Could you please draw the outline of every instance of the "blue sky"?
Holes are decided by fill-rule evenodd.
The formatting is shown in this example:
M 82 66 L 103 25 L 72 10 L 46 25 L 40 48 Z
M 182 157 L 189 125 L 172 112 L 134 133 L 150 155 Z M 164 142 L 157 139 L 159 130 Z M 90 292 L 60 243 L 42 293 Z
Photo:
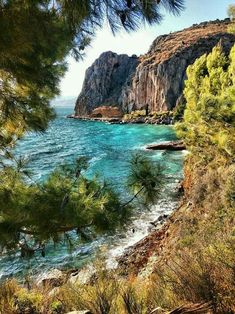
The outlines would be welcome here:
M 147 52 L 152 42 L 157 36 L 182 29 L 190 26 L 193 24 L 216 19 L 223 19 L 227 17 L 227 9 L 230 4 L 235 4 L 235 0 L 185 0 L 185 10 L 178 16 L 173 16 L 163 12 L 164 16 L 164 19 L 160 25 L 148 26 L 143 26 L 138 31 L 130 33 L 120 32 L 114 37 L 108 27 L 105 26 L 97 32 L 96 36 L 91 45 L 86 51 L 86 55 L 84 60 L 76 63 L 70 56 L 68 59 L 69 69 L 62 81 L 60 86 L 61 90 L 61 96 L 77 96 L 81 90 L 86 68 L 90 66 L 93 62 L 102 52 L 110 50 L 117 53 L 125 53 L 129 55 L 135 54 L 138 55 L 143 54 Z

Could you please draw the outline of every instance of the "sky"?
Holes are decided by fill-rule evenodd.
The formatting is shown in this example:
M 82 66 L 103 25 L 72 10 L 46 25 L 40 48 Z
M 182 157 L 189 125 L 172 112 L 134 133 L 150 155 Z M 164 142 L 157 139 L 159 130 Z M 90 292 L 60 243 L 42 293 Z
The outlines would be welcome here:
M 230 4 L 235 4 L 235 0 L 185 0 L 185 10 L 178 16 L 173 16 L 166 12 L 161 12 L 165 15 L 161 25 L 147 26 L 142 25 L 138 31 L 127 33 L 123 31 L 113 36 L 113 35 L 107 25 L 105 26 L 96 33 L 96 36 L 92 42 L 90 47 L 86 48 L 86 54 L 84 60 L 77 62 L 71 57 L 68 58 L 69 67 L 67 72 L 60 85 L 61 93 L 61 97 L 78 96 L 81 90 L 85 74 L 86 69 L 99 57 L 101 53 L 110 50 L 119 54 L 124 53 L 130 55 L 134 54 L 139 55 L 146 53 L 155 38 L 160 35 L 184 29 L 184 28 L 189 27 L 193 24 L 216 19 L 223 19 L 227 17 L 227 9 Z

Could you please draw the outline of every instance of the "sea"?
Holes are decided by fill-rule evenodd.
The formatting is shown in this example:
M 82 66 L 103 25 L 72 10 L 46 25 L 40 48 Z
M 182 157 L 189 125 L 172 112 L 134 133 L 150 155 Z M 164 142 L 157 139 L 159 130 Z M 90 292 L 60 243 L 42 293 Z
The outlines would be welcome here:
M 74 111 L 71 103 L 55 108 L 57 116 L 51 123 L 48 129 L 43 133 L 28 133 L 19 142 L 15 150 L 16 156 L 21 156 L 28 159 L 27 167 L 32 173 L 31 178 L 32 182 L 39 182 L 45 180 L 52 171 L 59 165 L 72 162 L 81 156 L 86 156 L 89 161 L 89 168 L 84 175 L 90 178 L 97 176 L 102 180 L 108 181 L 123 197 L 127 197 L 125 186 L 129 171 L 130 161 L 134 153 L 140 153 L 150 158 L 153 163 L 161 163 L 164 167 L 167 180 L 159 202 L 150 209 L 136 211 L 129 226 L 124 230 L 111 235 L 107 234 L 97 236 L 91 242 L 81 243 L 74 237 L 73 247 L 69 247 L 64 241 L 56 245 L 49 243 L 46 248 L 46 256 L 37 255 L 29 259 L 22 258 L 18 252 L 1 256 L 0 263 L 0 280 L 13 277 L 37 276 L 53 269 L 78 269 L 87 264 L 102 254 L 107 257 L 110 266 L 115 267 L 117 257 L 121 255 L 127 248 L 140 240 L 149 233 L 151 226 L 150 222 L 155 220 L 162 214 L 168 214 L 177 207 L 178 200 L 174 191 L 178 183 L 182 178 L 183 158 L 185 153 L 174 151 L 150 151 L 145 149 L 147 144 L 177 139 L 173 126 L 137 124 L 112 124 L 96 121 L 85 121 L 65 118 Z

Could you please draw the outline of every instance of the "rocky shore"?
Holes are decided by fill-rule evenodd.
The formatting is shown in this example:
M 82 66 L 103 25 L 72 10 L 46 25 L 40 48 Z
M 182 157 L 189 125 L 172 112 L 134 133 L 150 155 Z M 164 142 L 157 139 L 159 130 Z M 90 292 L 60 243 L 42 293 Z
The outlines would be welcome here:
M 124 123 L 120 118 L 116 118 L 102 117 L 98 117 L 82 116 L 78 116 L 71 114 L 72 115 L 67 115 L 67 118 L 74 119 L 76 119 L 86 121 L 98 121 L 111 123 L 115 123 L 120 124 Z
M 67 116 L 67 118 L 77 119 L 79 120 L 98 121 L 111 123 L 118 124 L 142 124 L 163 125 L 173 125 L 175 121 L 174 122 L 174 117 L 172 112 L 166 112 L 154 114 L 146 115 L 137 115 L 136 116 L 134 112 L 130 114 L 127 114 L 121 117 L 109 116 L 104 116 L 106 115 L 99 117 L 100 116 L 88 115 L 84 116 L 72 114 Z
M 161 214 L 155 221 L 149 221 L 149 233 L 135 244 L 127 247 L 123 253 L 117 259 L 117 269 L 119 274 L 123 276 L 127 276 L 130 274 L 139 275 L 144 269 L 145 271 L 149 262 L 153 256 L 160 255 L 164 245 L 169 235 L 169 230 L 175 222 L 174 215 L 178 210 L 177 208 L 170 214 Z M 36 282 L 37 285 L 53 289 L 61 286 L 68 282 L 72 284 L 76 283 L 85 284 L 91 281 L 96 272 L 94 266 L 91 264 L 79 269 L 61 270 L 55 269 L 48 273 L 38 278 Z M 176 189 L 181 194 L 181 181 Z
M 126 248 L 124 252 L 121 256 L 117 257 L 117 265 L 118 271 L 121 275 L 125 276 L 131 273 L 137 275 L 147 264 L 152 255 L 160 251 L 164 241 L 168 234 L 167 233 L 168 228 L 171 221 L 171 215 L 167 214 L 161 214 L 157 219 L 153 221 L 149 221 L 149 233 L 135 244 Z M 55 269 L 38 277 L 35 283 L 39 286 L 46 287 L 52 289 L 60 287 L 68 282 L 72 284 L 76 283 L 85 284 L 91 281 L 95 274 L 95 270 L 94 265 L 90 264 L 80 269 L 75 269 L 63 270 Z

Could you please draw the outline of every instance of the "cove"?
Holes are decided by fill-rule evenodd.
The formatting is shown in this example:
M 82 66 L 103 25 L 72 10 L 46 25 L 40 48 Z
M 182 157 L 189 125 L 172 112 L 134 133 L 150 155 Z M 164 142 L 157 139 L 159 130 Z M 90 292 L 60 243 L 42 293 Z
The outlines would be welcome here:
M 32 181 L 43 181 L 55 167 L 66 162 L 71 163 L 80 156 L 88 156 L 90 166 L 86 174 L 89 178 L 97 174 L 101 180 L 105 179 L 113 185 L 125 197 L 125 183 L 129 167 L 129 161 L 133 153 L 140 152 L 149 156 L 155 162 L 161 162 L 164 166 L 168 180 L 161 201 L 149 212 L 137 212 L 133 218 L 133 226 L 136 231 L 134 235 L 129 232 L 121 233 L 110 236 L 99 236 L 90 243 L 75 242 L 73 247 L 69 252 L 64 242 L 55 247 L 48 245 L 46 252 L 46 257 L 37 256 L 29 260 L 21 259 L 19 255 L 5 256 L 0 260 L 0 278 L 5 278 L 12 275 L 21 276 L 27 273 L 30 275 L 46 271 L 53 268 L 78 268 L 85 264 L 94 256 L 98 249 L 106 244 L 111 250 L 111 255 L 120 254 L 125 247 L 137 241 L 147 233 L 149 222 L 163 212 L 170 211 L 175 205 L 175 201 L 172 197 L 172 191 L 176 183 L 182 176 L 182 167 L 183 153 L 179 152 L 149 151 L 145 150 L 145 146 L 151 143 L 177 139 L 174 130 L 171 126 L 129 124 L 125 125 L 113 124 L 108 124 L 101 122 L 75 120 L 66 118 L 67 114 L 71 113 L 72 107 L 56 108 L 57 116 L 45 133 L 39 134 L 32 133 L 27 135 L 18 144 L 16 148 L 16 155 L 29 158 L 28 168 L 32 173 Z

